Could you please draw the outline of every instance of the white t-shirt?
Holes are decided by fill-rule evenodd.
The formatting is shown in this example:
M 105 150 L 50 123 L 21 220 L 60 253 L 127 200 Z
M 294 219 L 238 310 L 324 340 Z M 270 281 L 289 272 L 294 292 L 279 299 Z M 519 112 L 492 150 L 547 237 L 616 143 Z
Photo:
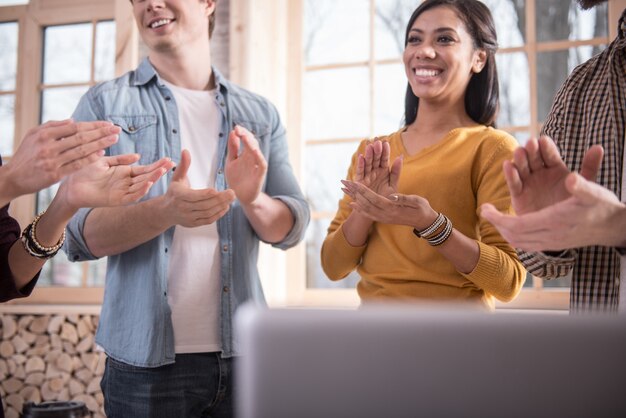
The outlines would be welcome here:
M 168 284 L 168 302 L 171 309 L 174 332 L 176 353 L 187 353 L 221 351 L 220 323 L 220 292 L 221 286 L 219 240 L 217 224 L 213 224 L 192 228 L 176 226 L 169 255 Z M 172 92 L 177 106 L 180 124 L 181 149 L 189 149 L 191 156 L 191 163 L 188 173 L 188 178 L 192 189 L 202 189 L 214 186 L 217 167 L 217 154 L 220 124 L 220 116 L 216 101 L 215 91 L 199 91 L 180 88 L 162 80 Z

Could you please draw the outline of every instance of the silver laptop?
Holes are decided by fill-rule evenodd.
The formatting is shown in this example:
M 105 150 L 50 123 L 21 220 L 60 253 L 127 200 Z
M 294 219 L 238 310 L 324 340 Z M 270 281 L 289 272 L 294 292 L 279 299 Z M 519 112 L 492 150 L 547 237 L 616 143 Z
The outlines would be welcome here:
M 327 310 L 261 310 L 246 306 L 236 315 L 242 352 L 237 368 L 237 410 L 239 418 L 466 417 L 626 417 L 626 318 L 617 316 L 586 317 L 550 314 L 499 313 L 485 314 L 470 311 L 392 307 L 349 311 Z

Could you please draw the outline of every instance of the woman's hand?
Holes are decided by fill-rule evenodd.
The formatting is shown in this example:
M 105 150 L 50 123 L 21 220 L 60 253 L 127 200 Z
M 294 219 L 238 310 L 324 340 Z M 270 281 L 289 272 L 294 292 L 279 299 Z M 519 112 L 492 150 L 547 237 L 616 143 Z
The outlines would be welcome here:
M 92 164 L 69 176 L 61 185 L 59 192 L 66 199 L 66 203 L 74 209 L 85 207 L 101 207 L 125 205 L 137 201 L 146 194 L 154 183 L 171 168 L 175 165 L 169 158 L 163 158 L 147 166 L 130 166 L 139 160 L 140 156 L 136 154 L 125 154 L 108 157 L 102 157 Z
M 437 212 L 432 209 L 427 199 L 416 195 L 408 195 L 393 193 L 387 197 L 376 193 L 365 186 L 356 182 L 344 181 L 344 192 L 350 196 L 353 200 L 350 204 L 353 210 L 376 222 L 388 224 L 406 225 L 421 230 L 425 229 L 433 223 L 437 216 Z
M 390 144 L 376 139 L 366 146 L 364 154 L 360 154 L 358 158 L 354 181 L 363 185 L 375 192 L 383 196 L 388 196 L 397 190 L 397 185 L 402 165 L 402 156 L 395 159 L 391 168 L 389 164 L 390 156 Z

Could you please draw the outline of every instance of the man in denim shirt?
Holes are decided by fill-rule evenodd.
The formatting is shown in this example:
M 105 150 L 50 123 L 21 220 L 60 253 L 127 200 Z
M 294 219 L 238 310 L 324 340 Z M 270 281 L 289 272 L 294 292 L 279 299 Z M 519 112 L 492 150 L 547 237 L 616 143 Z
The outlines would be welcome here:
M 284 250 L 300 242 L 311 215 L 289 164 L 285 133 L 276 110 L 268 101 L 226 81 L 211 65 L 210 36 L 214 23 L 216 0 L 134 0 L 132 6 L 141 36 L 151 52 L 135 71 L 90 89 L 81 100 L 73 116 L 77 120 L 108 120 L 123 128 L 118 143 L 109 149 L 112 154 L 140 152 L 142 165 L 167 155 L 179 164 L 174 172 L 154 185 L 147 197 L 137 204 L 115 209 L 84 209 L 76 215 L 68 227 L 66 251 L 70 259 L 77 261 L 108 257 L 105 295 L 96 340 L 109 356 L 101 385 L 108 418 L 232 416 L 232 357 L 238 353 L 232 332 L 232 319 L 237 306 L 249 300 L 265 303 L 256 267 L 259 239 Z

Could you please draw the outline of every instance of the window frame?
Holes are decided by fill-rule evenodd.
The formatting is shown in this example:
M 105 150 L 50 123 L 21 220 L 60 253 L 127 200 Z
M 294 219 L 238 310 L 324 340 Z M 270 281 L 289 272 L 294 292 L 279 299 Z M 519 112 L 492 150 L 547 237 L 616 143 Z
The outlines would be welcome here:
M 542 123 L 539 119 L 537 93 L 537 55 L 542 52 L 560 50 L 587 45 L 609 44 L 617 34 L 617 24 L 622 12 L 626 7 L 626 0 L 608 1 L 608 37 L 569 41 L 570 40 L 538 42 L 536 36 L 535 0 L 526 0 L 526 38 L 523 46 L 503 48 L 498 53 L 524 52 L 527 56 L 529 65 L 530 105 L 530 124 L 526 126 L 509 126 L 501 128 L 511 133 L 526 131 L 535 136 L 539 134 Z M 302 120 L 302 85 L 304 73 L 307 69 L 304 65 L 302 49 L 303 0 L 290 2 L 288 15 L 289 61 L 288 82 L 290 95 L 289 101 L 294 106 L 289 108 L 292 115 L 288 120 L 289 145 L 298 149 L 298 160 L 295 166 L 302 170 L 305 162 L 302 153 L 305 143 L 316 142 L 311 140 L 303 141 Z M 290 255 L 291 265 L 300 267 L 291 277 L 299 278 L 291 281 L 287 287 L 287 295 L 284 306 L 315 306 L 356 307 L 360 302 L 355 289 L 330 289 L 308 288 L 306 274 L 306 256 L 302 250 Z M 533 277 L 532 287 L 524 288 L 518 297 L 508 304 L 496 302 L 496 309 L 537 309 L 568 310 L 570 288 L 543 288 L 543 279 Z M 379 64 L 394 62 L 394 60 L 375 60 L 371 59 L 359 65 L 368 65 L 371 69 Z M 356 63 L 342 63 L 333 65 L 313 66 L 309 69 L 342 68 Z M 319 142 L 350 142 L 350 138 L 323 139 Z M 312 219 L 327 218 L 328 213 L 312 213 Z M 370 96 L 374 93 L 373 83 L 370 79 Z M 372 16 L 375 6 L 373 0 L 370 4 Z M 298 96 L 298 101 L 290 96 Z M 373 16 L 369 21 L 372 27 Z M 373 37 L 374 30 L 369 30 Z
M 30 0 L 29 4 L 14 6 L 0 6 L 1 13 L 0 22 L 18 22 L 18 49 L 17 76 L 15 92 L 15 129 L 13 150 L 17 149 L 29 129 L 38 125 L 41 111 L 42 74 L 43 60 L 43 41 L 45 28 L 51 26 L 111 20 L 116 24 L 115 71 L 116 77 L 135 67 L 138 61 L 138 37 L 131 8 L 127 0 Z M 83 287 L 36 286 L 29 298 L 19 299 L 7 302 L 13 304 L 102 304 L 104 287 L 88 287 L 83 283 Z M 33 220 L 36 204 L 36 194 L 19 197 L 11 202 L 10 213 L 22 225 L 26 225 Z M 11 156 L 3 157 L 3 161 L 10 161 Z

